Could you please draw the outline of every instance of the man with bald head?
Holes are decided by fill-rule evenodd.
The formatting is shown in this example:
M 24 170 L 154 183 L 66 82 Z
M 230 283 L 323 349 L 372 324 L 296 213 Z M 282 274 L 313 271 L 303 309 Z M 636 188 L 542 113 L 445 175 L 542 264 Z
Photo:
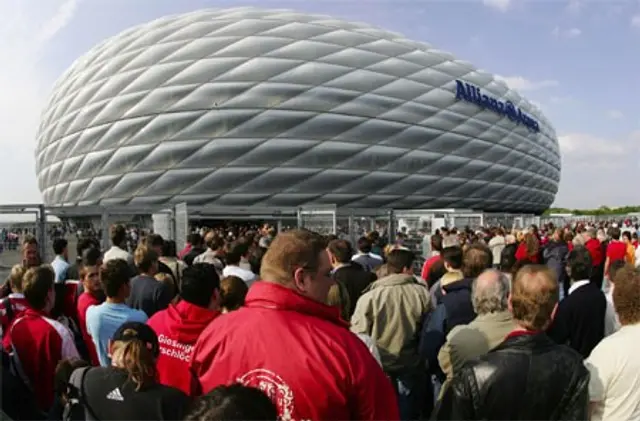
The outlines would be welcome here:
M 577 420 L 589 418 L 589 395 L 588 390 L 589 374 L 583 363 L 582 356 L 571 348 L 554 343 L 544 332 L 553 318 L 557 308 L 559 296 L 559 288 L 553 272 L 544 265 L 526 265 L 518 271 L 512 283 L 512 290 L 507 301 L 515 326 L 502 343 L 484 355 L 464 365 L 454 376 L 437 407 L 432 420 L 470 420 L 491 419 L 495 420 L 518 419 Z
M 472 283 L 472 304 L 477 317 L 469 324 L 456 326 L 447 336 L 447 342 L 441 349 L 438 356 L 439 363 L 449 382 L 455 373 L 461 369 L 465 362 L 485 354 L 503 342 L 505 338 L 515 327 L 512 316 L 508 309 L 508 299 L 510 291 L 510 280 L 506 275 L 496 269 L 487 269 Z

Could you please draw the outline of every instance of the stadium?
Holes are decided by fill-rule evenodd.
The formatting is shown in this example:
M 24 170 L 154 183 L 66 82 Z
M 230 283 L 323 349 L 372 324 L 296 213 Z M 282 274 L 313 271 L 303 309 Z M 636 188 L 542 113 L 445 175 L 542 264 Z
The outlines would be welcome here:
M 241 8 L 202 11 L 164 18 L 126 30 L 82 55 L 57 81 L 44 112 L 38 134 L 36 153 L 37 180 L 47 206 L 155 206 L 185 202 L 196 206 L 287 207 L 330 204 L 346 208 L 379 208 L 412 209 L 463 208 L 483 211 L 541 213 L 551 205 L 557 192 L 561 168 L 559 145 L 553 127 L 538 108 L 494 76 L 433 47 L 368 25 L 290 11 Z

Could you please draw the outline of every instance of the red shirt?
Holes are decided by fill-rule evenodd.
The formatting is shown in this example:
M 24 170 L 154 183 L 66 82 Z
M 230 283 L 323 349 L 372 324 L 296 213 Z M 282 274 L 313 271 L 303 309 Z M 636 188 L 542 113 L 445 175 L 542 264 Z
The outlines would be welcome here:
M 539 260 L 539 257 L 537 252 L 536 254 L 529 256 L 528 254 L 526 246 L 524 242 L 521 242 L 517 247 L 515 256 L 517 261 L 528 260 L 533 263 L 537 264 Z
M 625 260 L 627 252 L 627 246 L 624 242 L 616 240 L 612 240 L 607 247 L 606 257 L 609 257 L 610 263 L 617 260 Z
M 80 358 L 75 346 L 72 333 L 62 324 L 47 317 L 44 313 L 28 308 L 20 318 L 16 319 L 11 329 L 11 336 L 14 352 L 13 357 L 15 362 L 19 367 L 24 380 L 34 390 L 37 402 L 41 410 L 48 411 L 52 405 L 54 396 L 54 379 L 56 366 L 61 360 L 69 358 Z
M 568 241 L 570 242 L 567 242 L 567 246 L 569 251 L 572 251 L 574 249 L 574 245 L 572 241 Z
M 431 257 L 424 262 L 423 267 L 421 273 L 421 278 L 426 281 L 427 281 L 430 269 L 434 263 L 441 259 L 441 255 L 436 255 Z
M 2 332 L 2 342 L 3 346 L 7 352 L 11 352 L 10 328 L 14 321 L 18 319 L 29 306 L 23 294 L 17 293 L 10 293 L 7 298 L 13 313 L 11 318 L 8 316 L 10 315 L 5 306 L 6 301 L 4 298 L 0 303 L 0 321 Z
M 196 395 L 197 383 L 189 368 L 192 350 L 198 338 L 208 324 L 215 318 L 220 315 L 220 312 L 200 307 L 183 300 L 175 305 L 171 305 L 166 309 L 158 312 L 149 319 L 148 324 L 158 335 L 160 346 L 160 355 L 157 361 L 158 379 L 161 384 L 179 389 L 189 395 Z
M 590 238 L 585 244 L 585 246 L 589 252 L 592 259 L 592 266 L 596 267 L 603 263 L 604 259 L 602 251 L 602 247 L 600 241 L 596 239 Z
M 246 306 L 217 318 L 205 329 L 195 346 L 191 364 L 192 369 L 198 377 L 204 394 L 219 386 L 237 382 L 262 389 L 276 404 L 281 419 L 307 420 L 399 420 L 396 396 L 391 383 L 365 345 L 359 338 L 348 330 L 348 324 L 340 319 L 339 309 L 314 301 L 278 284 L 262 281 L 252 285 L 246 298 Z
M 83 340 L 87 347 L 92 365 L 99 366 L 100 364 L 94 343 L 86 328 L 86 315 L 87 309 L 91 306 L 101 304 L 101 301 L 88 292 L 83 292 L 78 299 L 77 308 L 78 323 L 82 334 Z

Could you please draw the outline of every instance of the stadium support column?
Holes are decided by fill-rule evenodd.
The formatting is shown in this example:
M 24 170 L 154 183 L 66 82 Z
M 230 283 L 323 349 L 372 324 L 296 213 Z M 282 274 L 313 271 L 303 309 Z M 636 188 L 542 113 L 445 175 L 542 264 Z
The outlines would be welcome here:
M 388 235 L 389 239 L 388 240 L 389 244 L 391 244 L 395 242 L 396 232 L 396 224 L 395 215 L 393 210 L 389 210 L 388 215 Z
M 48 261 L 46 255 L 47 249 L 47 220 L 46 209 L 44 205 L 38 205 L 37 226 L 37 238 L 39 251 L 42 261 Z

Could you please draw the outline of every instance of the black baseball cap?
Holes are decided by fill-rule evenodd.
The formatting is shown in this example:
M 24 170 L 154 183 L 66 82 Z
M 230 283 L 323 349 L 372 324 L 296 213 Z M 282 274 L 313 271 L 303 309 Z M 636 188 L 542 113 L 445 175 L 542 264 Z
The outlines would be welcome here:
M 145 323 L 137 322 L 126 322 L 117 329 L 112 338 L 113 342 L 119 341 L 126 342 L 133 340 L 139 340 L 143 342 L 156 358 L 159 356 L 159 343 L 158 338 L 154 330 Z

